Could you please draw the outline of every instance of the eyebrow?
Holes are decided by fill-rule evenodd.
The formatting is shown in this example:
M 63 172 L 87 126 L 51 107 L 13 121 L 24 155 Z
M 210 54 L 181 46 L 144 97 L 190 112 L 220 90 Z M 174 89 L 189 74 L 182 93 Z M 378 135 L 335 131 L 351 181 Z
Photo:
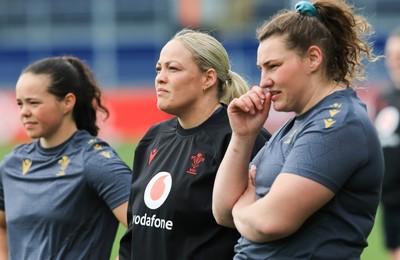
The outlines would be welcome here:
M 172 63 L 182 64 L 176 60 L 172 60 L 164 62 L 164 64 L 168 65 Z M 158 65 L 160 65 L 163 64 L 159 61 L 158 60 L 156 64 Z
M 259 65 L 257 63 L 257 66 L 261 67 L 268 66 L 270 63 L 276 61 L 272 59 L 270 60 L 268 60 Z
M 16 101 L 24 101 L 29 102 L 33 100 L 35 100 L 39 101 L 41 99 L 39 98 L 30 97 L 26 98 L 16 98 Z

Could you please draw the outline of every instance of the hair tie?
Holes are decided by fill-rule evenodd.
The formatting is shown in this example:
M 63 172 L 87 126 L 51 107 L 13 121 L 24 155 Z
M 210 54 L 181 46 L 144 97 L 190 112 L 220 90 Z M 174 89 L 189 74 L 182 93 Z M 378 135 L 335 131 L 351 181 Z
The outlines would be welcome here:
M 231 73 L 231 70 L 228 70 L 227 76 L 225 82 L 226 85 L 230 84 L 229 85 L 232 83 Z
M 318 18 L 318 12 L 316 8 L 310 3 L 306 1 L 300 1 L 296 3 L 295 8 L 296 11 L 307 16 L 316 17 Z

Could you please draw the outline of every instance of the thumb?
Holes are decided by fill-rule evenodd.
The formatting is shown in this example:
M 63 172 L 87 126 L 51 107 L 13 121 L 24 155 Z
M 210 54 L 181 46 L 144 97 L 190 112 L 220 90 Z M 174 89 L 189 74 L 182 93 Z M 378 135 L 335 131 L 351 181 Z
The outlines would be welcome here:
M 262 113 L 263 114 L 265 118 L 269 118 L 268 117 L 270 111 L 271 103 L 271 95 L 270 93 L 266 93 L 265 98 L 263 102 L 263 106 Z
M 255 186 L 255 178 L 257 167 L 255 165 L 251 165 L 251 167 L 249 171 L 249 185 Z

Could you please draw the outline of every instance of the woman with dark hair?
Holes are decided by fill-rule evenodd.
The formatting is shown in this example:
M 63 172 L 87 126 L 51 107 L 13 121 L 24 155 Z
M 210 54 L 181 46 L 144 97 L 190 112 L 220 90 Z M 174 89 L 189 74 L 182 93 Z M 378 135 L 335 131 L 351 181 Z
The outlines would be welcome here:
M 369 117 L 365 104 L 357 97 L 353 80 L 363 80 L 362 60 L 375 61 L 370 45 L 364 37 L 368 36 L 369 23 L 362 17 L 355 14 L 349 5 L 342 1 L 334 0 L 318 0 L 311 3 L 303 1 L 296 4 L 296 11 L 281 11 L 258 29 L 259 46 L 257 56 L 257 64 L 261 71 L 260 86 L 253 87 L 251 91 L 230 103 L 228 113 L 233 133 L 228 149 L 217 173 L 213 197 L 213 212 L 218 223 L 228 227 L 236 227 L 242 236 L 235 248 L 235 259 L 359 259 L 363 250 L 367 245 L 367 238 L 374 224 L 374 220 L 380 197 L 383 174 L 383 156 L 377 133 Z M 265 145 L 251 162 L 250 152 L 258 132 L 265 123 L 271 104 L 276 111 L 294 112 L 295 116 L 274 133 L 269 142 Z
M 21 74 L 16 85 L 16 96 L 20 117 L 28 136 L 38 141 L 18 146 L 6 156 L 0 165 L 0 245 L 1 259 L 29 259 L 109 259 L 119 221 L 127 227 L 126 215 L 131 175 L 130 169 L 107 143 L 98 138 L 97 112 L 102 112 L 108 117 L 108 111 L 102 102 L 101 92 L 88 66 L 80 60 L 74 57 L 67 56 L 42 59 L 28 66 Z

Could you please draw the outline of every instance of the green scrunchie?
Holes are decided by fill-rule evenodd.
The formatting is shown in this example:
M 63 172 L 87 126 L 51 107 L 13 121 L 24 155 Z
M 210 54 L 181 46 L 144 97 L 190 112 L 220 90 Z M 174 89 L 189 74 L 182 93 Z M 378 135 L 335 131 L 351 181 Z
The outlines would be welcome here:
M 313 17 L 317 17 L 318 19 L 318 12 L 316 8 L 310 3 L 306 1 L 300 1 L 296 3 L 295 7 L 296 11 L 302 14 Z

